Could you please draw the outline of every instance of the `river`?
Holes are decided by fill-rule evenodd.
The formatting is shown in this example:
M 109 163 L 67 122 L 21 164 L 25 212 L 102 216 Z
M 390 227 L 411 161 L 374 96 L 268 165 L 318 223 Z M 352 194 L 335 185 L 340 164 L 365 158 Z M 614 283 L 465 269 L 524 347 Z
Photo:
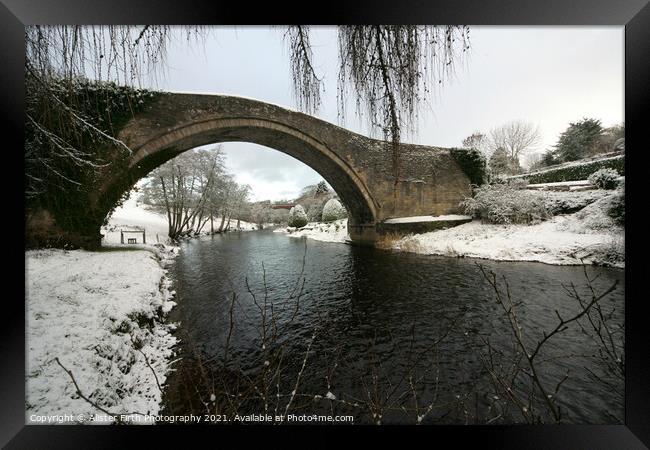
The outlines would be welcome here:
M 178 369 L 169 376 L 164 397 L 164 411 L 174 414 L 215 411 L 230 419 L 233 413 L 353 414 L 355 423 L 519 423 L 537 415 L 546 422 L 554 419 L 537 391 L 532 411 L 505 399 L 490 371 L 503 383 L 514 359 L 512 333 L 503 309 L 495 300 L 495 292 L 478 266 L 496 273 L 506 302 L 505 276 L 516 311 L 524 342 L 530 348 L 559 322 L 557 314 L 566 319 L 578 311 L 578 302 L 566 293 L 572 283 L 585 301 L 591 298 L 585 275 L 596 278 L 591 285 L 598 294 L 617 281 L 617 288 L 600 302 L 605 313 L 612 313 L 608 323 L 612 330 L 622 326 L 624 318 L 624 270 L 594 267 L 559 266 L 522 262 L 504 262 L 419 255 L 293 238 L 267 231 L 224 234 L 186 241 L 170 272 L 178 302 L 169 319 L 179 323 Z M 559 407 L 565 423 L 623 423 L 623 382 L 614 376 L 595 355 L 600 347 L 574 322 L 544 345 L 535 363 L 539 378 Z M 515 388 L 518 399 L 528 400 L 530 377 L 520 371 Z M 579 322 L 590 330 L 584 318 Z M 491 359 L 487 341 L 493 350 Z

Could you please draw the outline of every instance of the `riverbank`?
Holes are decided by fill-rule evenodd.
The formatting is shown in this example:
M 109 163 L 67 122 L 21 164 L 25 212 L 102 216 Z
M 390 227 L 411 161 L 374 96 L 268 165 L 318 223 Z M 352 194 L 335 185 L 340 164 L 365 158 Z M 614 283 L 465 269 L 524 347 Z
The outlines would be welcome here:
M 176 338 L 171 335 L 174 325 L 165 323 L 165 317 L 175 304 L 164 266 L 176 255 L 176 249 L 160 245 L 131 248 L 107 248 L 98 252 L 54 250 L 34 250 L 26 252 L 26 423 L 37 423 L 40 416 L 73 415 L 72 422 L 112 423 L 102 409 L 111 414 L 158 414 L 163 386 L 170 368 Z
M 379 248 L 423 254 L 457 257 L 468 257 L 506 261 L 524 261 L 563 265 L 593 264 L 621 268 L 625 267 L 624 230 L 607 213 L 615 192 L 598 190 L 581 192 L 546 192 L 550 204 L 568 211 L 577 211 L 570 214 L 562 214 L 540 223 L 531 225 L 516 224 L 500 225 L 483 223 L 479 220 L 446 229 L 419 234 L 384 236 L 378 243 Z M 304 237 L 315 240 L 329 242 L 347 242 L 347 218 L 331 223 L 309 223 L 304 228 L 284 227 L 274 230 L 296 238 Z
M 416 253 L 457 257 L 469 257 L 507 261 L 527 261 L 561 265 L 572 265 L 591 264 L 622 268 L 625 267 L 624 228 L 617 223 L 606 213 L 615 195 L 612 191 L 601 193 L 575 193 L 574 197 L 592 196 L 594 201 L 573 214 L 558 215 L 548 220 L 532 225 L 510 224 L 506 225 L 486 224 L 478 220 L 451 228 L 422 234 L 406 236 L 389 242 L 386 246 L 391 249 Z M 567 199 L 563 198 L 566 207 L 573 206 Z
M 274 232 L 287 234 L 289 237 L 300 238 L 304 237 L 318 241 L 329 242 L 345 243 L 349 241 L 347 225 L 347 219 L 341 219 L 335 221 L 326 223 L 320 222 L 311 222 L 301 228 L 289 227 L 281 227 L 274 230 Z

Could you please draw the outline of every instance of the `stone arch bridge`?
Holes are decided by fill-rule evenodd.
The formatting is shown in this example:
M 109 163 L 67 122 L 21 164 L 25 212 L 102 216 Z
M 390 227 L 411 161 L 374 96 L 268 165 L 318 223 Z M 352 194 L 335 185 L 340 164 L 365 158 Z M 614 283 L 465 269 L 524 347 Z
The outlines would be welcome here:
M 255 143 L 281 151 L 307 164 L 330 183 L 350 212 L 349 231 L 351 240 L 362 243 L 374 241 L 382 229 L 381 224 L 385 219 L 421 215 L 441 215 L 457 213 L 460 201 L 471 193 L 470 179 L 461 166 L 457 153 L 463 150 L 407 144 L 400 144 L 400 178 L 395 181 L 391 143 L 366 137 L 314 117 L 275 105 L 246 98 L 220 95 L 173 93 L 162 93 L 149 102 L 122 127 L 117 136 L 132 150 L 126 169 L 103 173 L 90 200 L 89 211 L 102 220 L 123 194 L 132 188 L 136 182 L 157 167 L 186 150 L 212 143 L 239 141 Z M 72 240 L 87 248 L 100 244 L 99 222 L 94 231 L 89 229 Z M 39 215 L 27 223 L 28 235 L 31 227 L 41 233 L 45 222 L 52 230 L 58 227 L 50 218 Z

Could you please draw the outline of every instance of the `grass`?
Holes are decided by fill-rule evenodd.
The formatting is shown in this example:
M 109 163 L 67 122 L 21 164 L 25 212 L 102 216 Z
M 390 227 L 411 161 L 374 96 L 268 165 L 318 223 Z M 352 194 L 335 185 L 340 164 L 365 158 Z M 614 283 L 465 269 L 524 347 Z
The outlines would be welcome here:
M 392 249 L 397 242 L 404 236 L 399 233 L 395 232 L 388 232 L 380 235 L 375 243 L 375 247 L 382 249 Z

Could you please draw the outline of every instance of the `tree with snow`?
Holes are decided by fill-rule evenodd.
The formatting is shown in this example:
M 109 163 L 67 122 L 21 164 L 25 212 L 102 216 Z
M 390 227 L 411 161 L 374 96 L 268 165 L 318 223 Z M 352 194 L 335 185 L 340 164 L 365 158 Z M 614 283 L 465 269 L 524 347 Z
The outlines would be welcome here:
M 325 222 L 330 222 L 341 219 L 347 217 L 347 211 L 340 202 L 336 199 L 331 199 L 323 206 L 322 221 Z
M 329 193 L 329 187 L 328 187 L 326 182 L 325 181 L 321 181 L 317 184 L 316 189 L 315 195 L 316 193 L 316 195 Z
M 309 221 L 314 222 L 320 222 L 321 220 L 324 204 L 327 202 L 323 201 L 321 202 L 317 202 L 312 204 L 307 210 L 307 214 Z
M 610 168 L 603 168 L 593 173 L 588 177 L 588 181 L 594 185 L 601 189 L 614 189 L 618 186 L 619 182 L 619 176 L 618 172 L 614 169 Z
M 288 225 L 292 227 L 300 228 L 304 226 L 308 223 L 308 219 L 303 207 L 301 205 L 297 205 L 292 207 L 289 213 Z
M 489 166 L 492 176 L 501 175 L 514 175 L 522 172 L 521 168 L 518 163 L 518 160 L 515 160 L 509 156 L 505 148 L 499 146 L 492 154 L 489 160 Z
M 562 132 L 556 145 L 556 154 L 562 162 L 578 160 L 587 156 L 602 152 L 607 146 L 603 144 L 602 139 L 604 132 L 600 120 L 589 118 L 585 118 L 577 123 L 570 123 L 569 127 L 563 132 Z
M 505 152 L 510 161 L 511 169 L 519 168 L 520 164 L 520 157 L 529 152 L 537 146 L 541 140 L 541 135 L 538 127 L 532 123 L 518 120 L 502 125 L 491 130 L 488 139 L 488 145 L 495 151 L 501 149 Z

